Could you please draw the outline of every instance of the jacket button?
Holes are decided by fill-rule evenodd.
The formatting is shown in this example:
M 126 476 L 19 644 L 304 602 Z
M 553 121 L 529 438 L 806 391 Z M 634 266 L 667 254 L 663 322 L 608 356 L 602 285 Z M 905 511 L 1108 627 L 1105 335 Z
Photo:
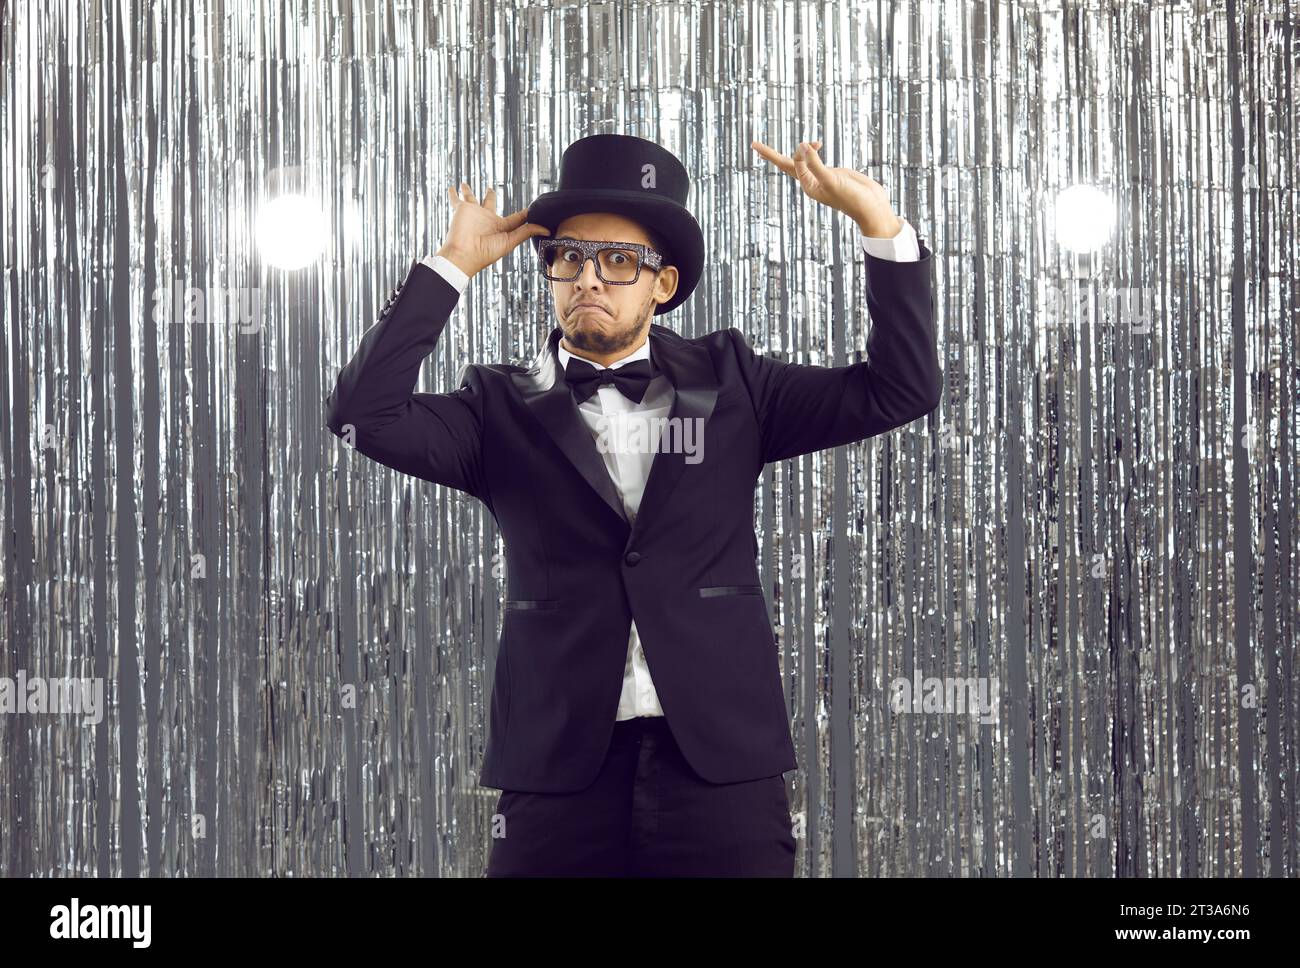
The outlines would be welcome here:
M 635 566 L 641 559 L 640 552 L 632 551 L 625 554 L 625 562 L 630 566 Z

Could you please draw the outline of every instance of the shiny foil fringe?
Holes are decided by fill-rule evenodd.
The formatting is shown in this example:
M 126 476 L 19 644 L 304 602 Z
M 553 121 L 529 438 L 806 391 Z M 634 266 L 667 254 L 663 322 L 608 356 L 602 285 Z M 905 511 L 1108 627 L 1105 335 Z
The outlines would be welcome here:
M 352 454 L 324 427 L 323 398 L 390 291 L 447 228 L 446 185 L 499 186 L 505 211 L 552 187 L 563 147 L 587 133 L 624 132 L 658 140 L 686 162 L 710 263 L 695 297 L 666 321 L 687 336 L 738 325 L 764 353 L 825 366 L 862 360 L 869 321 L 854 226 L 811 203 L 749 148 L 822 138 L 826 163 L 868 170 L 932 249 L 946 395 L 934 415 L 872 440 L 767 467 L 756 496 L 762 575 L 772 605 L 801 770 L 789 776 L 805 876 L 1297 876 L 1296 501 L 1296 8 L 1283 2 L 455 3 L 128 3 L 4 5 L 0 126 L 5 204 L 2 350 L 0 676 L 99 677 L 107 686 L 99 725 L 42 713 L 0 715 L 0 875 L 481 875 L 497 791 L 476 788 L 503 592 L 502 550 L 491 515 L 469 497 L 408 478 Z M 450 390 L 463 362 L 529 361 L 552 322 L 545 288 L 514 257 L 472 281 L 425 372 L 424 389 Z M 320 195 L 332 224 L 324 258 L 298 273 L 272 269 L 258 257 L 252 216 L 266 193 L 294 183 Z M 1001 690 L 994 721 L 891 710 L 890 682 L 914 675 L 995 679 Z M 1056 192 L 1078 181 L 1112 191 L 1119 215 L 1110 246 L 1084 258 L 1057 246 L 1051 220 Z M 265 324 L 258 331 L 155 319 L 155 293 L 168 286 L 258 290 Z M 1144 326 L 1104 311 L 1117 288 L 1151 294 Z

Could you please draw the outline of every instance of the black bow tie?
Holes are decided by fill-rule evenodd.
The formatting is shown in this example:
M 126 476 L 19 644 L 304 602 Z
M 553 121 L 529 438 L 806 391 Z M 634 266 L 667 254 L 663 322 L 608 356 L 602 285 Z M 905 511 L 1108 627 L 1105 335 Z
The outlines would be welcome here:
M 642 401 L 649 383 L 654 377 L 653 367 L 648 359 L 641 359 L 613 368 L 600 368 L 575 356 L 571 356 L 565 367 L 565 377 L 573 392 L 576 403 L 581 403 L 593 395 L 600 385 L 613 385 L 626 397 L 637 404 Z

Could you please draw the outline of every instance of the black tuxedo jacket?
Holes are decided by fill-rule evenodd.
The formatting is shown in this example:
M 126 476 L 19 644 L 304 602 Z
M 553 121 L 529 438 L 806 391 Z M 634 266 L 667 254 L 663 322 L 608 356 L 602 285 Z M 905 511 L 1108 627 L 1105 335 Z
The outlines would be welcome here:
M 754 353 L 736 327 L 688 339 L 654 322 L 648 331 L 652 361 L 676 388 L 670 417 L 703 419 L 703 459 L 696 464 L 662 447 L 654 456 L 639 512 L 630 524 L 593 438 L 578 411 L 556 357 L 560 328 L 553 328 L 533 365 L 469 364 L 461 369 L 458 388 L 448 393 L 414 392 L 422 362 L 432 350 L 459 299 L 456 289 L 430 268 L 416 261 L 342 371 L 327 401 L 327 426 L 362 454 L 395 470 L 466 492 L 486 504 L 503 534 L 506 562 L 506 603 L 493 684 L 487 745 L 478 783 L 482 786 L 532 792 L 576 792 L 594 781 L 609 744 L 622 687 L 631 621 L 635 619 L 661 707 L 687 762 L 707 782 L 728 783 L 770 776 L 797 768 L 774 635 L 757 568 L 752 497 L 764 464 L 878 435 L 934 411 L 941 394 L 931 279 L 931 252 L 922 242 L 919 262 L 892 262 L 864 253 L 871 327 L 866 361 L 833 368 L 788 363 Z

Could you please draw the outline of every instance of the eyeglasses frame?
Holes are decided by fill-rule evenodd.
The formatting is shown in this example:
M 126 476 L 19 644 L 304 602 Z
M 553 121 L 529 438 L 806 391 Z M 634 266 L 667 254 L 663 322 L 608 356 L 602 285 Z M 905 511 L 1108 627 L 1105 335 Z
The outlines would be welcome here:
M 573 282 L 579 278 L 588 260 L 593 260 L 597 277 L 606 285 L 632 285 L 638 282 L 642 268 L 648 267 L 656 273 L 663 268 L 663 255 L 656 250 L 643 244 L 628 242 L 599 242 L 566 237 L 535 237 L 539 271 L 550 281 Z M 628 281 L 607 280 L 602 274 L 598 253 L 611 248 L 634 250 L 638 256 L 637 272 L 633 279 Z M 562 245 L 577 249 L 583 253 L 583 259 L 576 274 L 568 279 L 554 278 L 548 274 L 544 253 L 546 249 Z

